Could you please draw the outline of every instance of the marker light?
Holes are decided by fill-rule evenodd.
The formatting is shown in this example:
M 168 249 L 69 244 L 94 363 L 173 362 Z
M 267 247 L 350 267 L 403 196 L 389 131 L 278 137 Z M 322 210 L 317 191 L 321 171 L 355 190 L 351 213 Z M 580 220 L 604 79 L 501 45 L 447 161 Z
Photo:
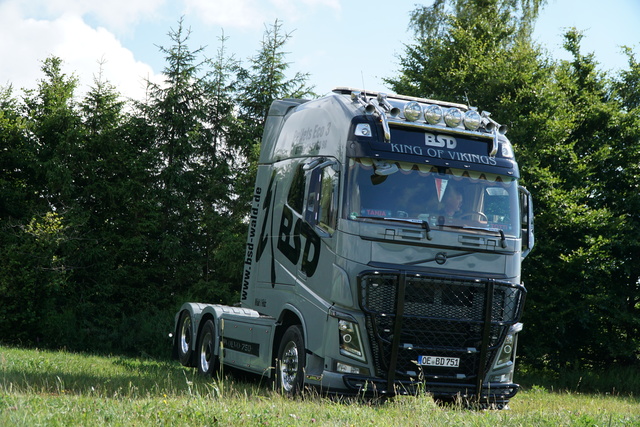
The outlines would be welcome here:
M 513 158 L 514 154 L 513 149 L 510 142 L 506 141 L 502 141 L 500 145 L 501 145 L 501 148 L 502 156 L 506 158 Z
M 438 123 L 442 120 L 443 112 L 441 106 L 431 104 L 424 108 L 424 116 L 426 121 L 431 124 L 434 125 Z
M 444 115 L 444 119 L 447 126 L 452 127 L 457 127 L 461 124 L 463 119 L 462 112 L 457 108 L 452 107 L 445 110 Z
M 418 102 L 412 101 L 404 105 L 404 113 L 405 119 L 412 122 L 418 120 L 422 114 L 422 110 Z
M 479 128 L 482 122 L 482 118 L 478 112 L 473 110 L 470 110 L 465 113 L 464 118 L 464 126 L 469 130 L 475 131 Z

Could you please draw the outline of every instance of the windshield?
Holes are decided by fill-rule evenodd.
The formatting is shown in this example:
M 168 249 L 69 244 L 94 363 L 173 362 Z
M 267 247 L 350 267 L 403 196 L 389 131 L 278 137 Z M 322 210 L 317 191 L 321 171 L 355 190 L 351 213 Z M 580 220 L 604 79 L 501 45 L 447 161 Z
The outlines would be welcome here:
M 364 158 L 350 159 L 349 176 L 345 215 L 352 220 L 363 219 L 399 219 L 418 222 L 427 221 L 431 227 L 464 227 L 501 230 L 507 235 L 519 236 L 518 220 L 519 213 L 517 180 L 512 177 L 473 171 L 402 162 L 379 162 Z M 376 169 L 380 172 L 388 175 L 375 174 Z

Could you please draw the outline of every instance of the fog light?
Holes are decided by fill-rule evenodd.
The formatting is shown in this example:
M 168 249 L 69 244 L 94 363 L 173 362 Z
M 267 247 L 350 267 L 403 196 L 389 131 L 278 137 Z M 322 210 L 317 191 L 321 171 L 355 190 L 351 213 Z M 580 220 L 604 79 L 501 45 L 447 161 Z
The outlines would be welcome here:
M 350 365 L 339 362 L 337 362 L 336 367 L 337 372 L 351 374 L 360 374 L 360 368 Z
M 506 383 L 509 382 L 509 379 L 507 375 L 505 374 L 501 375 L 492 376 L 490 379 L 490 382 Z

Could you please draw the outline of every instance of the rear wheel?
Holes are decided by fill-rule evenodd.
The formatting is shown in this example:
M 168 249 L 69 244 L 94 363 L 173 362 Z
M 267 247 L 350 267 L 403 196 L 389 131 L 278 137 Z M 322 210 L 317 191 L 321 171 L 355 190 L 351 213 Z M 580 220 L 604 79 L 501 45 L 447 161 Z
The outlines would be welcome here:
M 304 340 L 301 327 L 297 325 L 292 325 L 285 332 L 280 343 L 276 363 L 276 383 L 277 389 L 287 394 L 292 395 L 300 393 L 303 387 L 304 372 L 306 357 L 305 358 Z
M 211 376 L 216 372 L 218 365 L 218 358 L 215 354 L 215 348 L 216 344 L 215 337 L 215 326 L 213 320 L 207 320 L 200 331 L 198 342 L 196 358 L 196 363 L 199 374 L 207 376 Z
M 191 344 L 193 336 L 193 325 L 190 313 L 186 311 L 181 314 L 179 319 L 177 333 L 177 347 L 179 360 L 183 366 L 192 366 L 192 359 L 193 351 L 191 347 Z

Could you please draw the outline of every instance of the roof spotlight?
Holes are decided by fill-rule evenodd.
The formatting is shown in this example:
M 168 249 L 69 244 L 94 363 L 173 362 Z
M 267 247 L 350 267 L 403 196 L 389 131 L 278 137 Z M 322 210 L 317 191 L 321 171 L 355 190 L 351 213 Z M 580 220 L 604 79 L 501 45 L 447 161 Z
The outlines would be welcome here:
M 430 124 L 434 125 L 438 123 L 442 120 L 443 114 L 442 108 L 440 106 L 432 104 L 425 107 L 424 112 L 425 120 Z
M 405 104 L 404 109 L 404 115 L 406 120 L 411 121 L 415 121 L 419 119 L 422 113 L 422 109 L 419 103 L 414 101 L 412 101 Z
M 447 126 L 452 127 L 457 127 L 461 124 L 463 120 L 463 116 L 461 111 L 458 108 L 452 107 L 445 110 L 444 115 L 444 119 Z
M 482 122 L 482 118 L 478 112 L 474 110 L 468 110 L 464 115 L 464 126 L 469 130 L 475 131 L 479 128 Z

